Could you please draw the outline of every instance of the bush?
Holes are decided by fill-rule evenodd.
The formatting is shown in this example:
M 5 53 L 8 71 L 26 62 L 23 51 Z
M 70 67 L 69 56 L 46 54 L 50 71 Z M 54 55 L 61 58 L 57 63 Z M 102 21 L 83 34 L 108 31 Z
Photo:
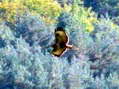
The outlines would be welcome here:
M 10 28 L 9 27 L 4 24 L 6 23 L 1 23 L 0 26 L 0 48 L 7 46 L 5 45 L 12 42 L 16 39 L 15 38 L 14 35 Z
M 95 24 L 95 30 L 91 33 L 91 37 L 93 38 L 94 43 L 92 44 L 91 45 L 89 51 L 86 53 L 88 54 L 90 59 L 88 60 L 91 60 L 93 64 L 94 69 L 98 69 L 98 72 L 94 74 L 100 76 L 100 73 L 104 73 L 105 77 L 108 77 L 109 75 L 113 70 L 114 73 L 114 71 L 118 73 L 119 73 L 119 70 L 115 68 L 117 67 L 116 66 L 119 66 L 118 59 L 119 55 L 118 57 L 118 52 L 117 50 L 119 46 L 118 43 L 119 37 L 118 37 L 119 35 L 118 26 L 116 27 L 117 26 L 112 26 L 112 22 L 108 19 L 103 19 L 105 20 L 101 20 L 98 24 Z M 115 64 L 115 67 L 111 65 L 114 65 Z M 93 48 L 91 48 L 92 45 Z
M 17 39 L 16 46 L 16 48 L 9 44 L 7 47 L 0 49 L 0 88 L 2 89 L 6 89 L 8 88 L 13 89 L 17 88 L 18 89 L 42 89 L 65 89 L 69 88 L 82 89 L 100 89 L 98 88 L 104 89 L 106 88 L 111 89 L 116 88 L 118 89 L 118 76 L 116 73 L 112 74 L 107 78 L 105 80 L 105 78 L 102 73 L 102 75 L 101 78 L 98 78 L 94 79 L 91 74 L 90 65 L 88 61 L 88 57 L 85 56 L 80 54 L 79 58 L 74 57 L 71 65 L 69 65 L 65 58 L 59 58 L 61 60 L 57 60 L 58 58 L 51 56 L 48 52 L 46 55 L 44 55 L 42 54 L 40 46 L 35 46 L 31 48 L 24 40 L 20 38 L 21 39 Z M 117 80 L 117 82 L 115 81 L 113 80 Z
M 23 4 L 28 7 L 28 8 L 31 12 L 41 14 L 39 15 L 43 16 L 44 20 L 47 22 L 51 22 L 52 24 L 53 19 L 57 18 L 60 14 L 62 10 L 62 9 L 59 4 L 55 1 L 51 0 L 36 0 L 38 1 L 34 0 L 26 0 L 28 1 L 23 1 Z
M 74 3 L 71 10 L 67 11 L 63 11 L 57 19 L 57 21 L 53 24 L 49 24 L 43 21 L 42 16 L 37 15 L 37 16 L 30 13 L 26 13 L 22 15 L 17 15 L 15 18 L 14 24 L 8 21 L 5 21 L 0 24 L 0 81 L 0 89 L 118 89 L 119 87 L 119 51 L 118 53 L 119 45 L 119 30 L 118 32 L 119 27 L 112 22 L 109 18 L 102 18 L 98 20 L 96 19 L 95 14 L 89 12 L 91 11 L 81 7 Z M 68 50 L 60 57 L 54 57 L 51 53 L 52 48 L 51 46 L 54 42 L 54 31 L 57 26 L 62 26 L 65 30 L 69 37 L 69 43 L 79 49 L 77 50 L 74 49 Z M 88 18 L 89 22 L 86 22 Z M 90 25 L 93 26 L 94 27 L 90 27 Z
M 45 44 L 49 45 L 48 41 L 49 42 L 54 39 L 50 39 L 53 38 L 52 35 L 54 27 L 51 25 L 47 25 L 42 19 L 41 17 L 41 20 L 39 16 L 34 16 L 29 14 L 25 14 L 27 15 L 24 15 L 20 17 L 17 18 L 20 18 L 16 20 L 15 29 L 15 36 L 19 38 L 20 36 L 24 37 L 22 38 L 26 40 L 26 42 L 27 42 L 32 46 L 34 44 L 39 44 L 40 46 L 44 46 L 44 44 Z
M 17 15 L 21 15 L 24 14 L 24 13 L 26 9 L 27 8 L 18 1 L 16 2 L 11 2 L 5 1 L 7 2 L 4 1 L 2 2 L 0 2 L 0 20 L 2 21 L 3 20 L 11 22 L 15 22 L 14 21 Z
M 119 10 L 118 0 L 112 0 L 114 1 L 110 0 L 95 0 L 97 1 L 93 0 L 84 0 L 84 6 L 87 7 L 92 7 L 92 10 L 98 13 L 100 18 L 101 15 L 106 16 L 107 13 L 110 17 L 115 17 L 119 16 L 118 10 Z
M 59 16 L 62 10 L 62 9 L 58 3 L 52 0 L 42 1 L 44 0 L 36 0 L 38 1 L 34 0 L 26 0 L 28 1 L 20 0 L 15 1 L 17 0 L 7 0 L 5 1 L 0 2 L 0 9 L 1 15 L 0 13 L 1 17 L 1 20 L 6 20 L 11 22 L 12 21 L 14 22 L 15 17 L 19 15 L 23 15 L 24 13 L 29 12 L 34 15 L 41 15 L 45 22 L 50 23 L 54 23 L 56 18 Z
M 59 22 L 58 26 L 62 26 L 64 27 L 68 34 L 70 39 L 69 38 L 70 43 L 68 44 L 72 44 L 80 49 L 78 51 L 77 53 L 76 51 L 72 52 L 70 50 L 70 54 L 67 54 L 66 57 L 71 58 L 70 60 L 72 60 L 73 57 L 79 57 L 80 54 L 83 57 L 88 57 L 88 62 L 91 69 L 91 74 L 93 78 L 97 78 L 98 76 L 99 80 L 100 80 L 102 76 L 106 79 L 103 80 L 106 82 L 106 86 L 104 85 L 103 84 L 104 88 L 107 87 L 110 89 L 112 89 L 112 87 L 116 84 L 108 85 L 108 82 L 110 81 L 105 80 L 109 78 L 111 73 L 119 73 L 119 70 L 117 69 L 119 65 L 118 58 L 119 60 L 118 52 L 119 54 L 118 50 L 119 30 L 118 32 L 119 27 L 113 23 L 110 19 L 106 19 L 104 18 L 99 21 L 100 22 L 94 23 L 94 31 L 93 31 L 89 33 L 85 32 L 85 31 L 82 25 L 78 25 L 74 19 L 72 19 L 71 14 L 65 13 L 63 13 L 59 19 L 60 22 Z M 96 87 L 92 88 L 92 87 L 88 89 L 97 89 Z M 93 82 L 92 82 L 91 86 L 94 83 L 95 86 L 97 84 Z M 80 58 L 79 61 L 81 60 Z M 116 86 L 118 87 L 117 84 Z M 115 67 L 114 65 L 115 63 Z M 103 87 L 101 88 L 103 89 Z M 83 89 L 85 89 L 84 87 Z
M 96 17 L 94 12 L 91 12 L 91 9 L 87 9 L 82 7 L 83 6 L 79 6 L 76 2 L 72 5 L 72 9 L 71 12 L 74 20 L 75 19 L 77 22 L 77 24 L 82 24 L 82 25 L 84 28 L 84 30 L 90 32 L 94 30 L 93 22 L 94 23 L 96 23 L 98 21 Z

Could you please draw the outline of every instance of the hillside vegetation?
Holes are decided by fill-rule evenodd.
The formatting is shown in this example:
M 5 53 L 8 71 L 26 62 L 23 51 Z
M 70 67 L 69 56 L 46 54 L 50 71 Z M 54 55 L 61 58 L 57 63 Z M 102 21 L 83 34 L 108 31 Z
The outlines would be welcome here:
M 119 35 L 118 16 L 118 12 L 114 12 L 117 14 L 113 15 L 112 9 L 118 10 L 118 6 L 119 0 L 114 0 L 100 0 L 99 6 L 93 8 L 95 0 L 92 0 L 94 2 L 90 2 L 91 0 L 86 0 L 90 3 L 88 3 L 84 0 L 0 0 L 0 89 L 119 89 Z M 55 57 L 51 54 L 52 48 L 51 46 L 54 42 L 55 37 L 54 32 L 58 26 L 63 27 L 68 35 L 69 39 L 69 44 L 70 44 L 80 49 L 76 50 L 73 49 L 69 50 L 60 57 Z M 100 13 L 104 7 L 108 9 L 107 13 Z M 113 8 L 112 3 L 118 5 Z

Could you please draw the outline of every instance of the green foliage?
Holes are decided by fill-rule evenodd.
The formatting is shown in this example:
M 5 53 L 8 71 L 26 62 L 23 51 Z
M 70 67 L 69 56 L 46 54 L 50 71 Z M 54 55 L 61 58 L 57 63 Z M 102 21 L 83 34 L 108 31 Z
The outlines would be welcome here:
M 1 38 L 5 40 L 14 40 L 15 39 L 13 34 L 9 27 L 5 26 L 4 23 L 2 24 L 0 24 L 0 38 Z
M 27 13 L 25 12 L 29 12 L 33 14 L 34 15 L 41 15 L 45 22 L 46 21 L 48 23 L 53 23 L 55 20 L 60 14 L 62 10 L 62 9 L 59 4 L 55 1 L 51 0 L 25 0 L 27 1 L 21 0 L 12 0 L 12 1 L 7 0 L 5 1 L 0 2 L 1 20 L 14 21 L 16 16 L 22 14 Z
M 51 89 L 65 89 L 69 88 L 82 89 L 100 89 L 98 88 L 105 89 L 117 89 L 119 88 L 118 84 L 119 78 L 118 80 L 119 69 L 118 71 L 119 64 L 118 57 L 119 59 L 118 50 L 118 43 L 116 43 L 115 39 L 119 40 L 119 33 L 117 29 L 111 28 L 111 25 L 108 25 L 112 22 L 109 20 L 105 19 L 94 25 L 97 27 L 92 34 L 87 33 L 79 29 L 83 29 L 79 26 L 77 29 L 76 25 L 69 25 L 75 23 L 71 23 L 67 24 L 72 29 L 67 30 L 70 34 L 69 33 L 70 38 L 73 42 L 73 43 L 77 44 L 80 49 L 78 52 L 76 50 L 75 54 L 69 50 L 70 51 L 66 51 L 66 56 L 63 56 L 59 58 L 52 56 L 48 51 L 42 52 L 43 47 L 37 45 L 29 46 L 29 43 L 25 42 L 24 38 L 16 38 L 15 43 L 15 45 L 11 45 L 9 42 L 4 48 L 0 48 L 0 88 L 5 89 L 9 88 L 14 89 L 14 88 L 19 89 Z M 24 24 L 26 24 L 24 27 L 29 27 L 31 21 L 35 19 L 34 23 L 40 23 L 38 22 L 40 21 L 36 22 L 37 18 L 27 15 L 25 18 L 25 16 L 21 19 L 19 23 L 17 23 L 18 27 L 23 27 L 23 23 Z M 96 67 L 101 65 L 106 62 L 110 63 L 109 64 L 105 64 L 105 67 L 101 66 L 101 70 L 100 67 L 95 70 L 90 69 L 91 65 L 96 65 Z M 36 31 L 38 25 L 31 25 L 34 27 L 31 29 L 25 29 L 28 31 Z M 42 34 L 42 32 L 45 34 L 50 34 L 51 30 L 46 32 L 40 29 L 39 34 Z M 71 18 L 70 15 L 66 14 L 65 13 L 64 17 L 68 15 L 67 22 L 69 17 Z M 67 60 L 69 60 L 67 59 L 71 58 L 71 63 L 69 64 Z M 98 55 L 99 60 L 95 59 L 95 55 Z M 45 45 L 47 45 L 48 40 L 45 40 L 44 46 Z M 42 28 L 42 29 L 46 27 L 41 24 Z M 110 47 L 111 46 L 114 46 L 112 51 L 112 48 Z M 108 58 L 111 58 L 109 62 Z M 67 52 L 71 52 L 70 53 L 69 55 Z M 94 36 L 96 38 L 93 38 L 93 34 Z M 68 29 L 67 27 L 66 25 L 66 29 Z M 26 35 L 30 35 L 29 33 Z M 109 43 L 111 45 L 108 46 Z M 94 60 L 94 62 L 90 61 Z M 73 57 L 70 56 L 73 55 Z M 105 75 L 108 74 L 108 76 Z M 104 48 L 105 45 L 105 50 Z M 98 54 L 101 53 L 100 55 Z
M 50 38 L 54 37 L 51 35 L 55 28 L 51 25 L 47 25 L 42 19 L 43 18 L 39 19 L 39 16 L 33 16 L 29 14 L 24 15 L 17 18 L 20 18 L 16 20 L 16 23 L 14 29 L 15 27 L 15 36 L 18 37 L 22 36 L 30 45 L 37 44 L 38 44 L 42 46 L 44 45 L 43 42 L 45 41 L 51 39 L 52 40 L 54 40 Z M 45 42 L 45 44 L 47 44 L 48 46 L 49 42 L 48 44 L 49 40 L 47 43 Z
M 25 10 L 26 7 L 19 2 L 20 1 L 14 2 L 2 1 L 4 2 L 0 2 L 0 21 L 5 20 L 5 21 L 14 22 L 15 21 L 15 17 L 18 15 L 20 15 L 24 14 Z
M 119 11 L 119 1 L 117 0 L 95 0 L 97 1 L 93 0 L 84 0 L 84 6 L 87 7 L 92 7 L 92 10 L 98 13 L 100 17 L 100 15 L 106 16 L 107 13 L 110 17 L 115 17 L 119 16 L 118 9 Z
M 96 14 L 89 9 L 83 8 L 80 4 L 83 2 L 80 0 L 75 0 L 70 7 L 64 3 L 64 7 L 61 8 L 54 0 L 47 0 L 47 2 L 44 0 L 29 0 L 25 1 L 21 0 L 5 0 L 0 3 L 1 4 L 0 8 L 1 14 L 0 12 L 1 17 L 0 30 L 0 89 L 119 89 L 119 26 L 115 25 L 109 18 L 101 18 L 97 20 Z M 79 49 L 78 50 L 72 49 L 68 50 L 60 57 L 54 57 L 51 53 L 52 48 L 51 45 L 54 44 L 55 34 L 54 36 L 54 31 L 57 26 L 63 27 L 68 35 L 69 39 L 69 43 Z M 23 5 L 24 9 L 21 10 L 21 12 L 27 10 L 25 13 L 16 12 L 19 7 L 19 5 Z M 47 22 L 46 19 L 51 19 L 55 21 L 52 24 Z M 9 8 L 9 5 L 14 5 L 15 3 L 16 7 Z M 13 19 L 13 22 L 10 20 Z M 43 10 L 46 9 L 46 11 Z M 8 13 L 8 18 L 7 16 Z
M 54 19 L 59 16 L 62 10 L 62 9 L 58 3 L 56 1 L 52 0 L 25 0 L 27 1 L 23 1 L 23 4 L 28 7 L 28 8 L 33 14 L 36 13 L 37 13 L 44 17 L 45 20 L 48 20 L 49 18 L 49 21 L 53 19 Z
M 77 24 L 82 24 L 83 25 L 85 30 L 89 32 L 93 31 L 94 29 L 93 23 L 96 23 L 97 21 L 97 19 L 94 13 L 95 12 L 91 12 L 91 9 L 86 9 L 81 6 L 80 6 L 76 3 L 75 2 L 72 6 L 72 10 L 71 11 L 73 18 L 74 19 L 77 21 Z

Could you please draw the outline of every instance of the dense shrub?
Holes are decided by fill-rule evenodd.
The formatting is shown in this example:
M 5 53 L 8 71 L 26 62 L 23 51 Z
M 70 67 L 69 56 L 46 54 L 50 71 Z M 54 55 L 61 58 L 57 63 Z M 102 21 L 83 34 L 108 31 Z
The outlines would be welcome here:
M 18 37 L 22 36 L 26 41 L 27 42 L 31 45 L 36 44 L 40 44 L 40 46 L 44 46 L 44 44 L 49 45 L 50 40 L 53 40 L 52 33 L 54 32 L 54 28 L 53 25 L 47 25 L 42 19 L 41 20 L 39 16 L 33 16 L 29 14 L 25 14 L 27 15 L 24 15 L 20 17 L 17 18 L 20 18 L 16 20 L 15 29 L 16 27 L 15 32 L 15 36 Z
M 112 26 L 112 22 L 108 19 L 103 19 L 105 20 L 101 20 L 98 24 L 95 24 L 95 30 L 91 33 L 91 37 L 93 38 L 94 43 L 92 44 L 91 45 L 87 54 L 88 54 L 90 59 L 88 60 L 91 60 L 93 64 L 92 70 L 94 66 L 94 69 L 98 69 L 98 72 L 94 74 L 96 75 L 99 75 L 100 77 L 100 73 L 104 73 L 105 77 L 108 77 L 109 75 L 113 70 L 114 73 L 114 71 L 118 73 L 119 73 L 119 72 L 118 68 L 117 70 L 116 67 L 112 66 L 115 64 L 115 66 L 119 66 L 118 58 L 119 60 L 118 52 L 119 54 L 118 50 L 119 44 L 118 46 L 119 35 L 118 26 Z
M 118 84 L 114 85 L 116 84 L 113 85 L 113 83 L 110 85 L 108 85 L 109 81 L 105 80 L 108 79 L 110 77 L 111 73 L 119 73 L 118 66 L 119 68 L 119 63 L 118 61 L 119 57 L 118 50 L 119 44 L 118 46 L 119 34 L 119 30 L 118 32 L 119 27 L 113 23 L 110 19 L 105 19 L 104 17 L 102 21 L 102 19 L 98 22 L 94 24 L 94 29 L 95 30 L 90 33 L 85 32 L 83 29 L 85 29 L 80 23 L 80 25 L 76 23 L 77 22 L 73 19 L 72 19 L 71 15 L 67 13 L 63 13 L 59 19 L 60 23 L 58 25 L 65 27 L 66 30 L 69 35 L 70 39 L 70 44 L 72 44 L 79 48 L 79 50 L 77 53 L 76 51 L 72 52 L 70 50 L 70 54 L 67 54 L 67 57 L 72 59 L 74 57 L 79 58 L 79 54 L 80 55 L 83 57 L 88 57 L 88 62 L 91 69 L 91 71 L 93 78 L 100 77 L 100 80 L 103 75 L 106 86 L 104 84 L 101 88 L 101 89 L 106 88 L 111 89 L 118 87 Z M 97 87 L 95 86 L 93 87 L 89 87 L 89 89 L 97 89 Z M 95 83 L 93 81 L 91 85 L 94 83 L 94 85 L 98 85 Z M 80 58 L 79 61 L 81 60 Z M 115 67 L 114 65 L 115 63 Z M 84 55 L 86 56 L 83 56 Z
M 94 30 L 93 22 L 94 23 L 98 22 L 97 21 L 97 19 L 94 12 L 91 12 L 91 9 L 89 9 L 83 8 L 83 7 L 78 5 L 76 1 L 72 6 L 72 10 L 71 11 L 73 18 L 73 19 L 77 20 L 77 24 L 82 24 L 82 26 L 84 26 L 85 31 L 86 31 L 90 32 Z
M 26 0 L 28 1 L 20 0 L 15 1 L 17 0 L 8 0 L 0 2 L 0 11 L 1 19 L 7 20 L 10 21 L 14 21 L 15 17 L 18 15 L 23 14 L 27 12 L 29 12 L 34 15 L 38 15 L 37 14 L 41 15 L 45 22 L 46 21 L 47 23 L 51 23 L 55 22 L 55 20 L 60 14 L 62 10 L 62 9 L 59 4 L 55 1 L 51 0 L 36 0 L 38 1 L 34 0 Z
M 45 21 L 50 23 L 51 22 L 57 17 L 59 16 L 62 10 L 62 9 L 58 3 L 56 1 L 52 0 L 26 0 L 28 1 L 23 1 L 23 4 L 28 7 L 28 8 L 31 12 L 41 14 L 39 15 L 43 16 Z
M 14 22 L 15 18 L 17 15 L 21 15 L 24 14 L 24 13 L 26 9 L 26 7 L 18 1 L 17 2 L 13 2 L 3 1 L 4 2 L 0 2 L 0 22 L 2 20 L 11 21 L 9 22 Z
M 1 23 L 0 26 L 0 48 L 5 47 L 7 43 L 10 43 L 14 41 L 15 39 L 14 35 L 10 28 L 6 25 L 4 24 L 6 23 Z
M 93 77 L 91 73 L 92 73 L 90 69 L 90 64 L 88 60 L 89 59 L 88 56 L 81 54 L 80 53 L 78 58 L 74 57 L 71 59 L 73 60 L 71 65 L 68 64 L 67 59 L 68 58 L 58 58 L 51 56 L 48 52 L 45 56 L 41 51 L 41 47 L 39 46 L 34 46 L 31 48 L 22 38 L 16 40 L 16 48 L 9 44 L 4 48 L 0 49 L 0 64 L 1 62 L 0 69 L 0 88 L 3 89 L 8 89 L 6 88 L 15 89 L 35 89 L 66 89 L 68 88 L 73 89 L 99 89 L 99 88 L 103 89 L 107 88 L 108 89 L 113 89 L 119 88 L 118 83 L 118 76 L 114 70 L 112 73 L 106 80 L 102 73 L 101 78 L 97 77 L 95 80 Z
M 117 4 L 119 4 L 118 0 L 112 0 L 114 1 L 110 0 L 84 0 L 84 6 L 87 7 L 92 7 L 92 10 L 98 13 L 100 17 L 100 15 L 102 15 L 106 16 L 107 13 L 110 17 L 115 17 L 119 16 L 118 9 L 119 11 L 119 5 Z
M 119 27 L 112 22 L 109 18 L 100 18 L 98 21 L 95 15 L 90 9 L 86 9 L 79 5 L 81 0 L 75 0 L 72 5 L 73 6 L 68 6 L 64 4 L 63 10 L 57 14 L 50 14 L 50 11 L 55 8 L 51 6 L 51 10 L 47 9 L 49 13 L 39 12 L 44 9 L 40 7 L 37 9 L 39 2 L 45 8 L 44 0 L 34 0 L 22 1 L 27 8 L 29 8 L 31 12 L 27 12 L 21 15 L 17 14 L 14 19 L 14 24 L 10 21 L 5 19 L 1 21 L 0 26 L 0 89 L 119 89 L 119 31 Z M 79 49 L 78 50 L 74 49 L 68 50 L 60 57 L 56 57 L 51 54 L 52 47 L 51 46 L 54 42 L 54 31 L 57 26 L 63 27 L 68 35 L 69 39 L 69 43 Z M 49 17 L 56 21 L 53 23 L 47 23 L 43 20 L 45 15 L 49 18 Z M 2 2 L 2 4 L 7 2 L 9 4 L 17 0 L 6 0 Z M 53 2 L 54 7 L 56 5 L 60 6 L 52 0 L 48 0 L 47 4 Z M 33 14 L 32 11 L 36 11 L 37 13 Z

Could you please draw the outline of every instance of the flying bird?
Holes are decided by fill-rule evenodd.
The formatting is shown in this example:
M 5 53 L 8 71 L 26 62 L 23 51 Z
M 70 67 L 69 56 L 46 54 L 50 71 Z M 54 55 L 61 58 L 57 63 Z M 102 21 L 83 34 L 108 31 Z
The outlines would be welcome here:
M 65 52 L 66 52 L 67 49 L 72 49 L 72 45 L 69 45 L 69 40 L 68 36 L 63 28 L 64 27 L 57 27 L 55 30 L 54 35 L 55 33 L 55 44 L 53 45 L 52 46 L 53 49 L 51 53 L 55 56 L 59 57 Z

